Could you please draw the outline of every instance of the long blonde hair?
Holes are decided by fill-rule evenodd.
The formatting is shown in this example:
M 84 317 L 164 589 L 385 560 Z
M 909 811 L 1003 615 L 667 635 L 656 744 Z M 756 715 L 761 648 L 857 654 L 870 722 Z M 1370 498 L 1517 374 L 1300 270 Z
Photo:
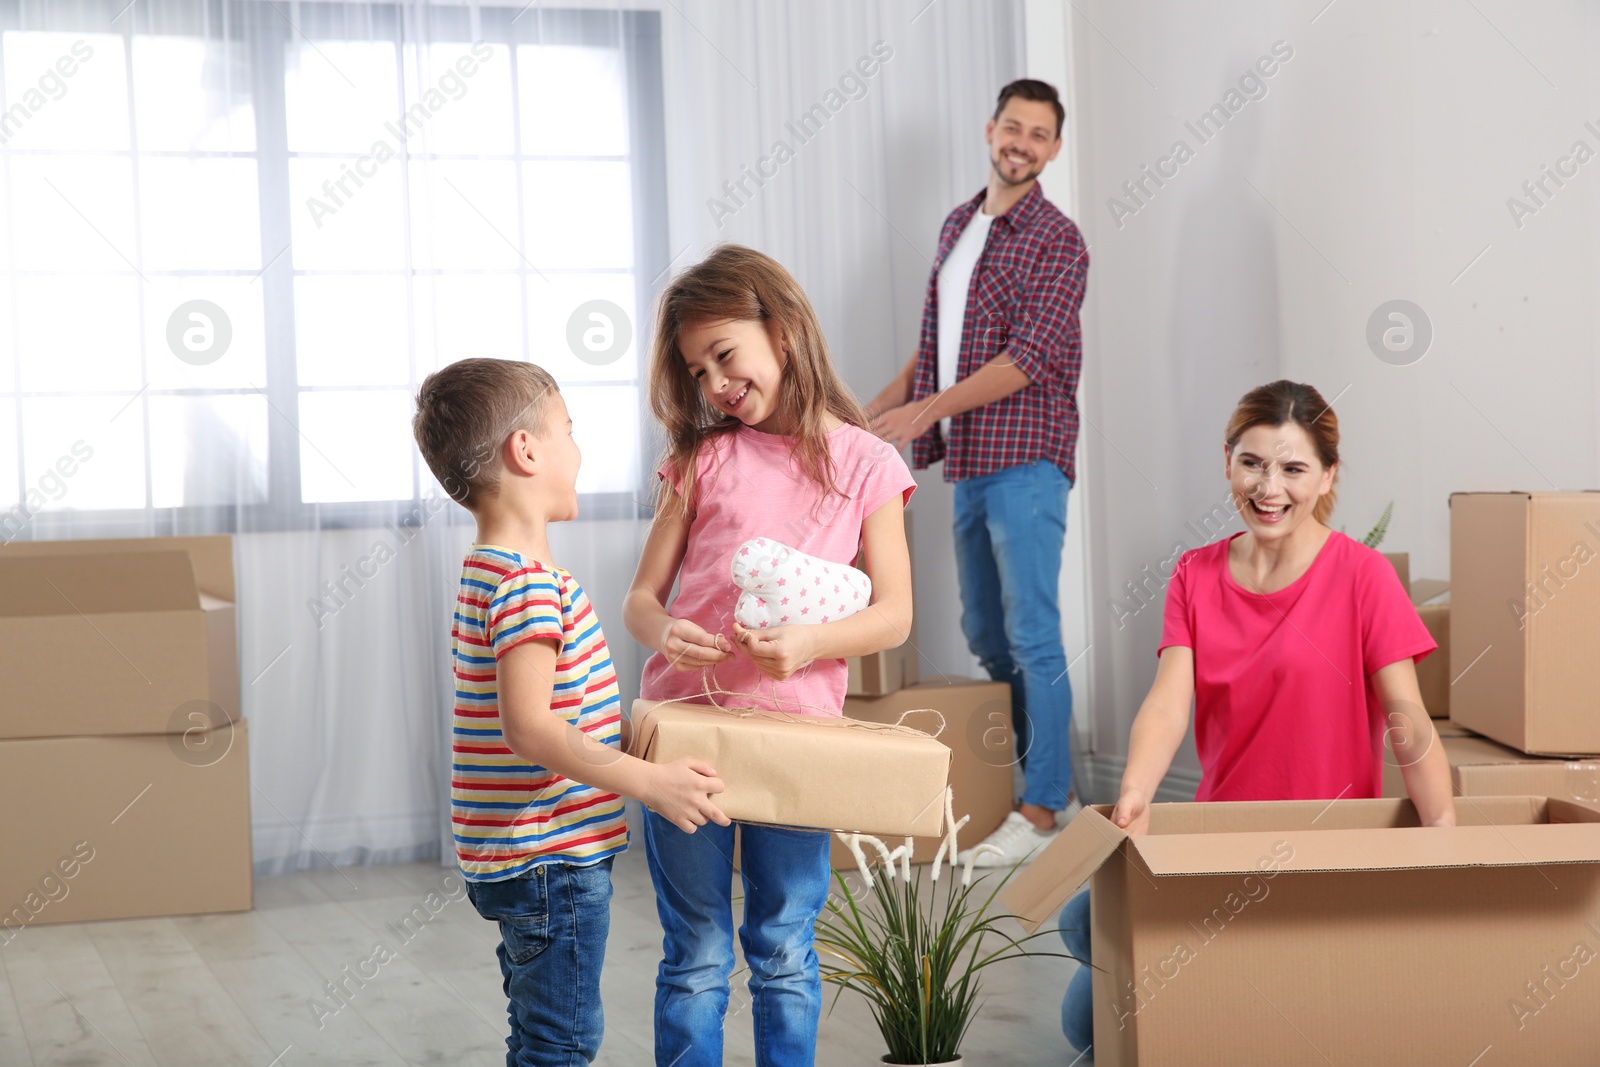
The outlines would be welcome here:
M 681 496 L 665 495 L 692 511 L 696 462 L 703 446 L 719 447 L 718 440 L 738 427 L 741 421 L 709 404 L 677 347 L 682 329 L 707 322 L 747 321 L 774 327 L 789 357 L 781 378 L 780 409 L 793 417 L 796 428 L 794 452 L 806 472 L 827 495 L 836 492 L 833 461 L 827 447 L 824 418 L 827 413 L 864 430 L 868 424 L 860 406 L 834 370 L 816 314 L 800 286 L 784 267 L 767 255 L 744 246 L 726 243 L 673 279 L 658 299 L 650 369 L 651 409 L 667 436 L 664 460 L 680 477 Z

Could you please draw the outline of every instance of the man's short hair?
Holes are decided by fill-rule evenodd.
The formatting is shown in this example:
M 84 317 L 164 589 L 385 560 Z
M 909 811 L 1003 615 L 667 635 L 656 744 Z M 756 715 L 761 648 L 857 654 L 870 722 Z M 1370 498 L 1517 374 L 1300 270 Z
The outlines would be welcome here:
M 1050 104 L 1054 111 L 1057 123 L 1056 135 L 1059 140 L 1064 124 L 1065 110 L 1060 101 L 1057 90 L 1051 85 L 1040 80 L 1023 78 L 1013 81 L 1001 89 L 993 118 L 998 120 L 1008 101 L 1014 97 L 1019 97 L 1026 100 Z
M 552 376 L 541 367 L 527 362 L 486 358 L 471 358 L 458 361 L 426 377 L 418 391 L 412 434 L 431 471 L 452 499 L 470 509 L 481 503 L 483 493 L 493 490 L 499 481 L 499 448 L 511 433 L 522 428 L 540 438 L 546 435 L 545 416 L 547 398 L 560 390 Z

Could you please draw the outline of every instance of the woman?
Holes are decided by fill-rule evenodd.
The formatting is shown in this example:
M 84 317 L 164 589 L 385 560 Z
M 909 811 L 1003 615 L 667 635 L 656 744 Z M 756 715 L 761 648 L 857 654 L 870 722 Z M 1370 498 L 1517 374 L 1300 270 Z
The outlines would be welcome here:
M 1423 825 L 1455 825 L 1448 766 L 1419 693 L 1414 662 L 1436 649 L 1392 567 L 1380 554 L 1326 526 L 1334 506 L 1339 463 L 1337 417 L 1313 387 L 1281 380 L 1247 392 L 1231 415 L 1224 439 L 1225 469 L 1245 531 L 1182 555 L 1168 587 L 1157 675 L 1132 725 L 1128 758 L 1112 820 L 1131 835 L 1147 831 L 1151 801 L 1188 729 L 1191 698 L 1202 778 L 1196 801 L 1243 801 L 1377 797 L 1381 791 L 1383 743 L 1386 735 Z M 1081 966 L 1070 983 L 1063 1006 L 1063 1030 L 1076 1049 L 1087 1049 L 1093 1040 L 1090 969 Z M 1060 919 L 1060 934 L 1074 957 L 1089 960 L 1089 894 L 1085 890 L 1066 904 Z

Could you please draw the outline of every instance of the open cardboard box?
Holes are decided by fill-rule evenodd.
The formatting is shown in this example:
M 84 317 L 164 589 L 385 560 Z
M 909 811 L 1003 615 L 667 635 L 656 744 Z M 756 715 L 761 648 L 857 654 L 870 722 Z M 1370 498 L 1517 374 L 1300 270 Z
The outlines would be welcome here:
M 1600 556 L 1600 491 L 1559 493 L 1487 492 L 1451 494 L 1451 646 L 1467 682 L 1452 687 L 1450 717 L 1472 730 L 1525 753 L 1541 755 L 1600 755 L 1600 655 L 1600 586 L 1589 566 Z
M 1588 1066 L 1596 1062 L 1600 983 L 1578 969 L 1600 957 L 1600 808 L 1548 797 L 1475 797 L 1457 805 L 1459 827 L 1422 828 L 1409 801 L 1394 799 L 1152 805 L 1149 834 L 1131 838 L 1112 824 L 1108 804 L 1087 808 L 1002 891 L 1001 902 L 1031 930 L 1050 920 L 1085 880 L 1090 880 L 1096 1065 L 1168 1065 L 1473 1064 L 1492 1046 L 1496 1063 Z
M 187 729 L 186 708 L 198 703 L 211 705 L 230 721 L 240 717 L 231 537 L 197 537 L 12 543 L 0 555 L 0 688 L 0 738 L 159 734 Z M 69 666 L 43 671 L 41 665 L 59 661 L 63 649 L 75 650 Z

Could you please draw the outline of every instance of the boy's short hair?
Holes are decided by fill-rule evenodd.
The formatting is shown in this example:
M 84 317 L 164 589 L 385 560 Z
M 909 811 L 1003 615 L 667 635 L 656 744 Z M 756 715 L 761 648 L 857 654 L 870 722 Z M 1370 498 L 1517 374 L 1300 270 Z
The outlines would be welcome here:
M 539 438 L 546 436 L 545 413 L 547 399 L 560 388 L 547 370 L 528 362 L 488 358 L 465 358 L 427 376 L 418 391 L 412 427 L 416 442 L 431 471 L 451 498 L 471 510 L 499 483 L 499 448 L 511 433 L 522 428 Z

